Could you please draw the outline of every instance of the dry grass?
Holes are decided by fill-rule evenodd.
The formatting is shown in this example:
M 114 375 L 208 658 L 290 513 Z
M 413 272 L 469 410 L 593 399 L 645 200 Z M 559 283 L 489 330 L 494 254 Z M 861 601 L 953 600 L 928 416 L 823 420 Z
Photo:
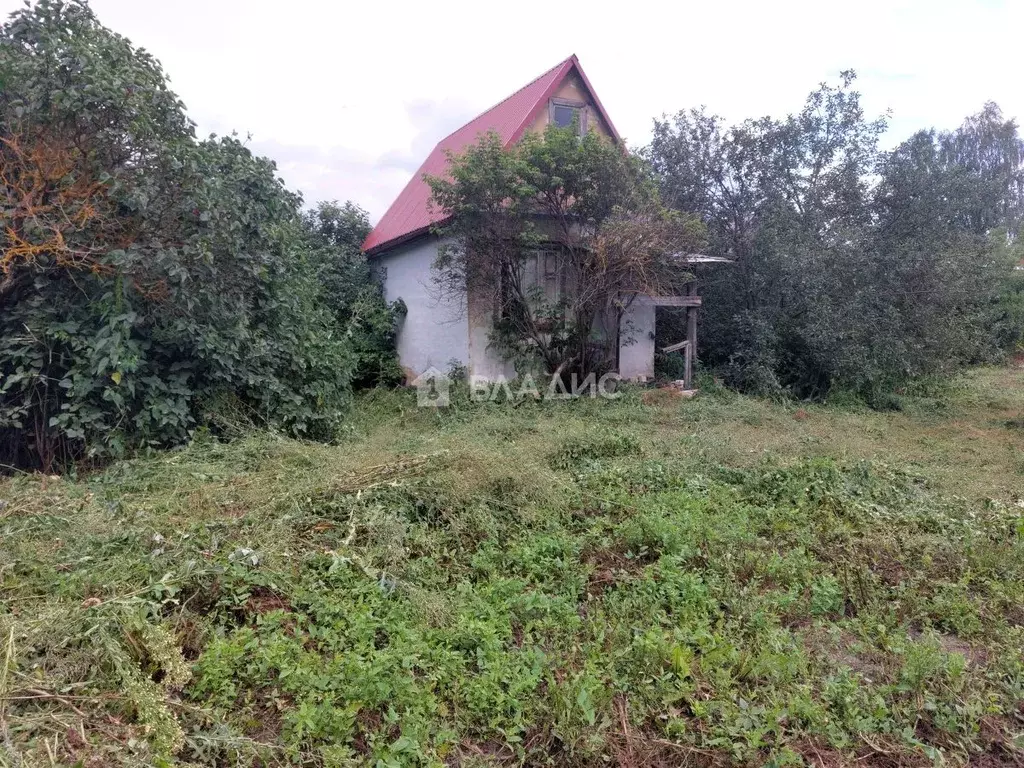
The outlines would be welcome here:
M 1007 501 L 1020 499 L 1024 489 L 1024 429 L 1012 425 L 1024 412 L 1024 365 L 1011 368 L 989 368 L 972 371 L 940 398 L 907 400 L 905 411 L 887 412 L 803 404 L 779 404 L 744 398 L 731 399 L 715 408 L 698 401 L 670 404 L 671 410 L 658 418 L 658 437 L 669 451 L 681 445 L 698 451 L 702 459 L 735 466 L 752 466 L 771 456 L 771 460 L 794 461 L 814 457 L 828 457 L 843 462 L 872 460 L 915 470 L 941 491 L 976 501 L 992 498 Z

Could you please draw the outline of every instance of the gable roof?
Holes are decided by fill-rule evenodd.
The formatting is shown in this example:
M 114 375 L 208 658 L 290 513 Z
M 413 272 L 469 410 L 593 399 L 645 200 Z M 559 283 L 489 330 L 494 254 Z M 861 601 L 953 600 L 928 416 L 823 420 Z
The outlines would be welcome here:
M 592 97 L 594 106 L 616 140 L 622 142 L 581 67 L 576 56 L 572 55 L 547 71 L 525 86 L 440 141 L 391 205 L 363 243 L 363 250 L 369 254 L 379 253 L 426 232 L 444 217 L 438 212 L 428 210 L 431 191 L 428 184 L 423 180 L 424 175 L 440 176 L 447 170 L 447 152 L 457 153 L 476 142 L 480 135 L 494 130 L 502 139 L 506 148 L 517 142 L 545 107 L 549 99 L 569 74 L 575 69 Z

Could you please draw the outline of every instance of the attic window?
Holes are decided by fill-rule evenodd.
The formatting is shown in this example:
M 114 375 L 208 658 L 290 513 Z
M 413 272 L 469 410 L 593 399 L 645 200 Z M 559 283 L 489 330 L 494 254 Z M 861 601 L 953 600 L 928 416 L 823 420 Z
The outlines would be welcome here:
M 568 127 L 572 125 L 574 119 L 578 117 L 578 131 L 581 135 L 586 132 L 586 114 L 583 103 L 570 101 L 561 99 L 552 99 L 550 106 L 550 121 L 558 127 Z

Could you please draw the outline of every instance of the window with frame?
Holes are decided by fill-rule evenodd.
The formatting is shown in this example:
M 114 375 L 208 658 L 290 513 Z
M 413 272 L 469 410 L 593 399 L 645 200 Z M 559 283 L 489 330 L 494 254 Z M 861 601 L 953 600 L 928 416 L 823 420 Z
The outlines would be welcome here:
M 563 298 L 565 290 L 565 274 L 564 255 L 560 249 L 552 247 L 541 247 L 521 264 L 513 268 L 506 265 L 500 273 L 494 314 L 495 320 L 504 319 L 517 309 L 534 312 L 537 308 L 520 307 L 512 288 L 512 281 L 516 282 L 528 301 L 538 300 L 550 306 L 557 305 Z M 509 274 L 509 269 L 515 269 L 515 274 Z
M 538 264 L 538 284 L 542 287 L 545 300 L 553 305 L 562 299 L 563 289 L 563 256 L 559 250 L 542 250 L 537 256 Z
M 558 127 L 569 127 L 573 125 L 573 121 L 577 119 L 577 131 L 582 136 L 586 131 L 586 111 L 584 103 L 555 98 L 550 101 L 550 121 Z

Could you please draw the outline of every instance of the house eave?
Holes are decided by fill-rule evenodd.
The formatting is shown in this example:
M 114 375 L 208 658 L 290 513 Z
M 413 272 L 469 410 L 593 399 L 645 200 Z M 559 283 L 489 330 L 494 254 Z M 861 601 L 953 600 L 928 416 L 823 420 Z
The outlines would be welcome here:
M 437 223 L 422 227 L 397 237 L 374 246 L 364 251 L 364 254 L 368 259 L 377 258 L 390 251 L 414 241 L 431 235 L 432 229 L 441 221 Z

